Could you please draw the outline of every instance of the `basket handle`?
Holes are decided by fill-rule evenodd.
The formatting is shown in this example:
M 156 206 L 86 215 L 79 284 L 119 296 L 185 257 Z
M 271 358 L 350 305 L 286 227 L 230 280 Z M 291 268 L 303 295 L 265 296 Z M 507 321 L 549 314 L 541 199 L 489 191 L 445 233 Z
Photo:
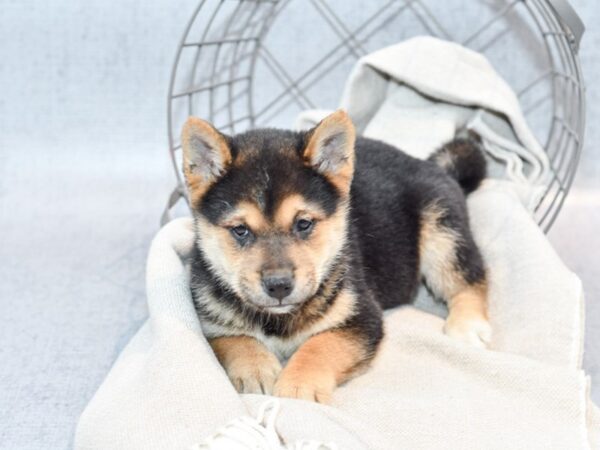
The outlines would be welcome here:
M 177 184 L 177 185 L 171 193 L 168 200 L 160 220 L 160 225 L 163 226 L 169 222 L 172 218 L 170 212 L 174 205 L 182 198 L 186 198 L 185 194 L 185 190 L 181 184 Z
M 548 2 L 568 36 L 574 51 L 577 53 L 579 49 L 580 42 L 585 30 L 585 26 L 583 22 L 576 12 L 567 0 L 548 0 Z

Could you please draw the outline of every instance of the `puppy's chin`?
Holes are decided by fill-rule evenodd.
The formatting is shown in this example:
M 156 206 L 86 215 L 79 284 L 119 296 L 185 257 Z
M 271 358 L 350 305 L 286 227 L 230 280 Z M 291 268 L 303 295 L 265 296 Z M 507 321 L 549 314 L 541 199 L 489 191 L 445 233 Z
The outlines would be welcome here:
M 276 306 L 268 307 L 264 307 L 262 308 L 263 310 L 272 314 L 287 314 L 292 312 L 300 305 L 296 304 L 289 304 L 287 305 Z
M 271 301 L 271 299 L 264 301 L 260 301 L 264 299 L 256 299 L 255 301 L 251 300 L 246 300 L 245 302 L 258 310 L 262 312 L 266 312 L 272 314 L 287 314 L 292 313 L 296 310 L 301 306 L 303 302 L 285 303 L 287 304 L 280 305 L 275 301 Z
M 244 300 L 245 303 L 250 305 L 260 311 L 275 315 L 292 314 L 301 308 L 303 304 L 310 299 L 310 296 L 306 297 L 300 297 L 296 294 L 292 293 L 288 298 L 287 296 L 282 305 L 277 300 L 267 296 L 247 297 Z

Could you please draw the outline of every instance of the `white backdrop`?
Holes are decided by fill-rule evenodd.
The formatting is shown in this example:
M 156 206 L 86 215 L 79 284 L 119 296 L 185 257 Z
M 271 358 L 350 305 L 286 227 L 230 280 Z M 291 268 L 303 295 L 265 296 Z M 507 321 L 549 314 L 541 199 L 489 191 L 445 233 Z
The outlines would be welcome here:
M 137 0 L 76 2 L 60 0 L 50 2 L 6 0 L 0 2 L 0 430 L 0 448 L 47 449 L 69 448 L 75 421 L 119 351 L 144 318 L 144 260 L 151 237 L 157 229 L 160 213 L 174 180 L 166 150 L 166 97 L 170 71 L 178 41 L 197 0 Z M 550 235 L 567 264 L 583 278 L 588 300 L 586 369 L 595 377 L 594 398 L 600 402 L 600 350 L 592 342 L 600 342 L 600 266 L 598 230 L 600 226 L 600 154 L 595 145 L 600 139 L 600 36 L 600 6 L 593 0 L 572 1 L 588 27 L 580 55 L 588 87 L 588 122 L 585 148 L 574 190 Z

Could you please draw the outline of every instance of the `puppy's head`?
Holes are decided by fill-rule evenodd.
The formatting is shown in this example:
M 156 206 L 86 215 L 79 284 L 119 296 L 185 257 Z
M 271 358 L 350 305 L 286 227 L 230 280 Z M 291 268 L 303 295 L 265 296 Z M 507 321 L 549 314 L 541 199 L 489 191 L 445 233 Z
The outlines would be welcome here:
M 301 133 L 279 130 L 256 130 L 233 136 L 225 136 L 204 120 L 189 118 L 182 132 L 185 177 L 195 220 L 198 245 L 213 274 L 246 304 L 275 313 L 288 313 L 315 295 L 345 245 L 350 186 L 353 177 L 355 131 L 350 119 L 343 111 L 336 111 L 310 131 Z

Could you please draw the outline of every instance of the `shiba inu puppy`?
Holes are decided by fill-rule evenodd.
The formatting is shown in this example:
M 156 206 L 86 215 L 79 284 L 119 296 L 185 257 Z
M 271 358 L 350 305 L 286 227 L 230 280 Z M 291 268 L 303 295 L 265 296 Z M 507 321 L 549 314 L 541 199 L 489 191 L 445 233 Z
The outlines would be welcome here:
M 470 232 L 464 194 L 474 190 L 485 175 L 485 161 L 475 136 L 458 137 L 436 152 L 429 161 L 417 160 L 382 142 L 356 137 L 352 122 L 343 111 L 336 111 L 306 133 L 263 128 L 228 137 L 203 120 L 189 118 L 182 132 L 183 167 L 195 223 L 196 253 L 191 269 L 191 290 L 204 333 L 235 387 L 241 392 L 266 393 L 327 403 L 336 386 L 365 369 L 375 354 L 383 334 L 381 310 L 411 302 L 422 278 L 434 294 L 447 301 L 449 311 L 444 330 L 449 336 L 483 348 L 491 336 L 486 313 L 486 270 Z

